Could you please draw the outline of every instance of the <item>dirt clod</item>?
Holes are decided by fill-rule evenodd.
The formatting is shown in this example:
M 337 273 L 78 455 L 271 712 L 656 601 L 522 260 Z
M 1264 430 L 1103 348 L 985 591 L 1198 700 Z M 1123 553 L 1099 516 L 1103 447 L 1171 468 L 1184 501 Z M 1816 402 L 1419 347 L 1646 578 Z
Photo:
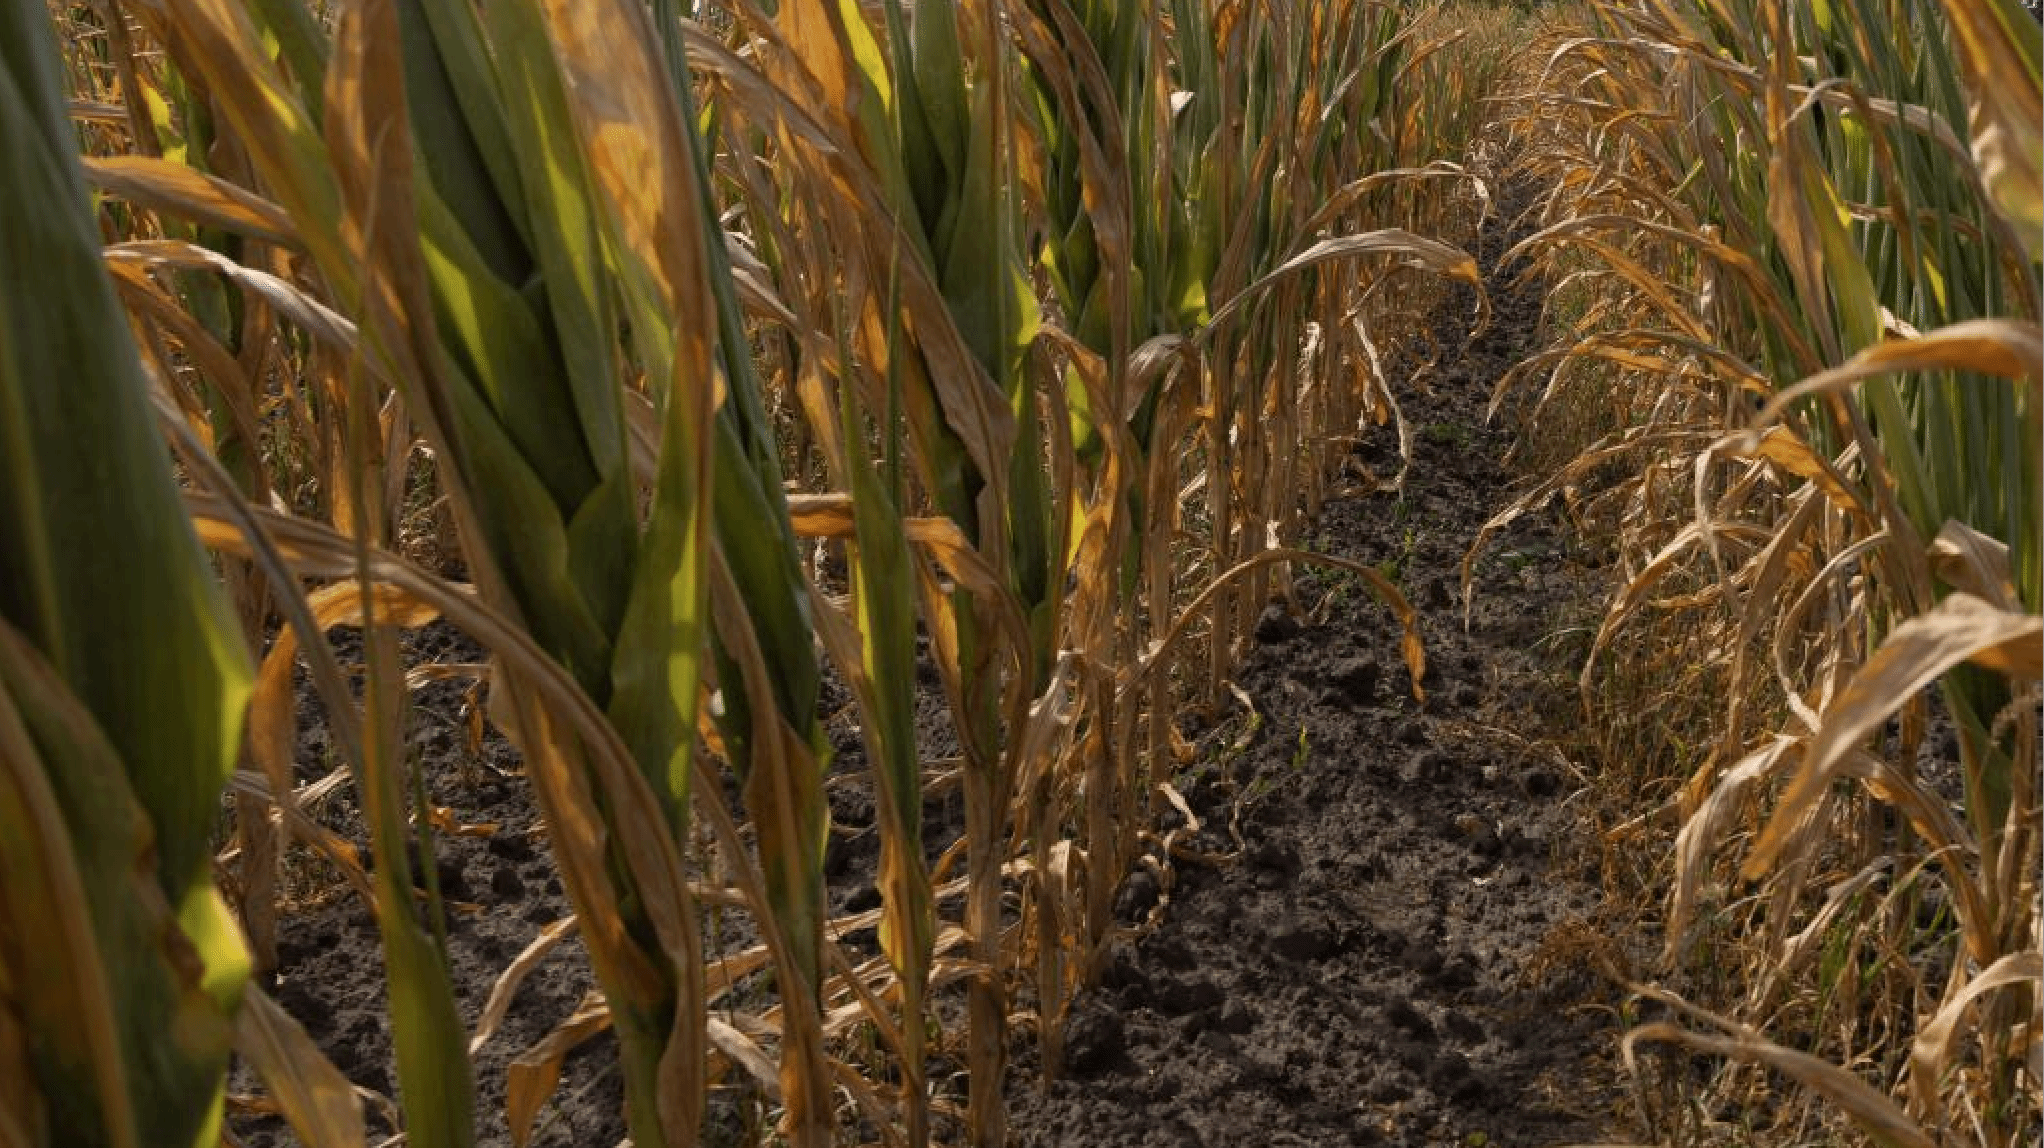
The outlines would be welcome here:
M 499 832 L 488 837 L 487 849 L 493 855 L 509 861 L 522 863 L 533 860 L 535 853 L 531 843 L 524 834 L 508 832 Z
M 492 891 L 501 899 L 507 901 L 514 901 L 523 896 L 525 889 L 524 882 L 514 867 L 507 865 L 500 865 L 492 872 L 490 882 Z
M 1153 979 L 1150 1000 L 1159 1009 L 1168 1015 L 1184 1016 L 1220 1004 L 1225 995 L 1215 982 L 1203 977 L 1172 977 Z
M 1430 1039 L 1435 1035 L 1432 1023 L 1413 1005 L 1409 998 L 1401 996 L 1393 998 L 1385 1004 L 1383 1012 L 1386 1020 L 1399 1029 L 1422 1039 Z
M 1237 1042 L 1233 1036 L 1217 1029 L 1208 1028 L 1199 1035 L 1197 1043 L 1201 1049 L 1219 1056 L 1233 1056 L 1237 1050 Z
M 1138 869 L 1128 876 L 1117 894 L 1114 906 L 1117 917 L 1125 923 L 1133 924 L 1140 920 L 1158 903 L 1160 892 L 1156 878 L 1146 870 Z
M 1302 871 L 1303 864 L 1298 848 L 1288 841 L 1268 837 L 1251 848 L 1246 859 L 1252 866 L 1287 876 L 1295 876 Z
M 1428 581 L 1422 594 L 1420 604 L 1422 608 L 1431 611 L 1442 611 L 1447 609 L 1453 604 L 1444 578 L 1436 577 Z
M 1474 1045 L 1482 1042 L 1484 1038 L 1484 1030 L 1479 1023 L 1461 1011 L 1450 1009 L 1444 1015 L 1443 1024 L 1454 1038 L 1466 1044 Z
M 1300 623 L 1279 604 L 1272 604 L 1266 608 L 1259 618 L 1254 631 L 1257 641 L 1264 644 L 1278 644 L 1288 642 L 1297 637 L 1301 631 Z
M 1220 1031 L 1240 1035 L 1250 1032 L 1255 1023 L 1255 1016 L 1248 1006 L 1240 999 L 1231 999 L 1222 1005 L 1213 1021 L 1213 1027 Z
M 1367 658 L 1357 658 L 1345 661 L 1336 667 L 1330 676 L 1331 683 L 1340 696 L 1356 706 L 1370 706 L 1376 702 L 1381 669 L 1375 661 Z
M 1448 755 L 1437 750 L 1427 749 L 1414 754 L 1401 774 L 1401 778 L 1407 785 L 1423 785 L 1442 780 L 1453 767 L 1453 759 Z
M 1065 1061 L 1068 1068 L 1075 1073 L 1091 1073 L 1104 1069 L 1121 1057 L 1126 1046 L 1126 1031 L 1120 1015 L 1109 1007 L 1087 1007 L 1077 1012 L 1068 1020 L 1065 1032 Z
M 1279 955 L 1296 961 L 1311 961 L 1325 956 L 1334 951 L 1337 945 L 1335 933 L 1327 923 L 1321 920 L 1293 918 L 1278 925 L 1271 933 L 1271 948 Z

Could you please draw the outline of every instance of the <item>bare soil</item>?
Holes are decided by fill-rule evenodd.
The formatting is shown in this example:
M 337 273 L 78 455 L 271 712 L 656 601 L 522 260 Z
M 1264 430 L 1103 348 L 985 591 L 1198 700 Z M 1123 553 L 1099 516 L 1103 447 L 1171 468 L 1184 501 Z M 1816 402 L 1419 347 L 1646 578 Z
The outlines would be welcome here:
M 1538 298 L 1497 276 L 1491 329 L 1470 340 L 1466 293 L 1443 308 L 1438 366 L 1395 384 L 1414 434 L 1416 456 L 1404 494 L 1357 494 L 1327 504 L 1313 547 L 1381 566 L 1422 611 L 1429 668 L 1426 704 L 1414 702 L 1391 615 L 1350 575 L 1301 571 L 1289 603 L 1273 606 L 1236 681 L 1253 704 L 1194 732 L 1204 754 L 1176 783 L 1205 827 L 1194 845 L 1238 860 L 1213 867 L 1180 862 L 1164 887 L 1147 871 L 1128 879 L 1117 907 L 1133 931 L 1108 954 L 1103 981 L 1073 1006 L 1062 1075 L 1042 1088 L 1033 1045 L 1017 1045 L 1011 1089 L 1011 1141 L 1021 1146 L 1546 1145 L 1595 1139 L 1612 1127 L 1616 993 L 1595 970 L 1594 954 L 1607 948 L 1595 847 L 1585 832 L 1586 784 L 1563 752 L 1578 708 L 1572 683 L 1601 580 L 1554 522 L 1531 514 L 1496 539 L 1479 566 L 1470 628 L 1463 630 L 1458 565 L 1480 525 L 1509 500 L 1508 432 L 1484 424 L 1483 409 L 1496 378 L 1532 346 Z M 419 690 L 410 735 L 431 799 L 459 829 L 436 833 L 435 872 L 448 903 L 448 943 L 462 1019 L 473 1026 L 499 974 L 546 926 L 571 914 L 514 751 L 493 733 L 471 743 L 466 685 L 449 680 Z M 319 862 L 299 861 L 269 990 L 356 1085 L 389 1097 L 397 1092 L 378 932 L 367 908 Z M 480 1143 L 510 1144 L 503 1103 L 507 1065 L 571 1015 L 594 986 L 579 941 L 570 937 L 523 982 L 504 1025 L 476 1057 Z M 850 700 L 831 684 L 824 705 L 836 757 L 829 872 L 835 911 L 876 905 L 877 832 Z M 614 1038 L 605 1032 L 569 1055 L 532 1144 L 609 1146 L 624 1137 Z M 230 1134 L 252 1148 L 296 1143 L 237 1071 Z M 722 1090 L 706 1143 L 746 1143 L 767 1110 L 744 1086 Z M 300 781 L 314 781 L 337 765 L 317 702 L 302 688 Z M 483 654 L 452 629 L 433 625 L 406 638 L 409 662 L 478 662 Z M 1397 469 L 1395 430 L 1387 425 L 1355 444 L 1355 472 L 1387 477 Z M 926 758 L 957 752 L 932 679 L 921 719 Z M 341 787 L 318 817 L 359 844 L 366 836 L 352 789 Z M 929 803 L 925 838 L 933 856 L 961 830 L 955 800 Z M 714 952 L 751 942 L 751 925 L 736 913 L 712 923 Z M 1486 267 L 1506 243 L 1495 231 L 1480 244 Z M 878 947 L 870 934 L 839 938 L 861 955 Z M 955 1066 L 933 1065 L 932 1079 L 957 1090 Z

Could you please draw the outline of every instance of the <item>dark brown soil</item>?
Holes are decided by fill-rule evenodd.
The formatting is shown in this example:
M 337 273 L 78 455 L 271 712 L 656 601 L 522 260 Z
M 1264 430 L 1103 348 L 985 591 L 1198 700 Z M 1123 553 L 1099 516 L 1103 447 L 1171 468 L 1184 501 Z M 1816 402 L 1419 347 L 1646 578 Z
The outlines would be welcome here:
M 1380 565 L 1424 613 L 1427 703 L 1414 703 L 1392 616 L 1350 576 L 1300 576 L 1291 608 L 1272 607 L 1236 680 L 1254 704 L 1204 735 L 1205 759 L 1176 780 L 1204 827 L 1195 846 L 1241 859 L 1215 868 L 1181 863 L 1160 923 L 1110 951 L 1102 984 L 1075 1003 L 1066 1030 L 1066 1075 L 1042 1091 L 1033 1054 L 1018 1062 L 1010 1118 L 1017 1145 L 1077 1148 L 1136 1146 L 1548 1145 L 1600 1139 L 1614 1130 L 1615 992 L 1595 967 L 1612 943 L 1598 926 L 1602 902 L 1595 851 L 1583 841 L 1587 786 L 1558 748 L 1579 708 L 1574 688 L 1596 585 L 1555 525 L 1531 515 L 1494 542 L 1479 565 L 1471 627 L 1463 631 L 1458 566 L 1480 525 L 1507 502 L 1513 479 L 1499 465 L 1510 436 L 1483 424 L 1483 407 L 1499 374 L 1530 349 L 1539 300 L 1494 278 L 1495 323 L 1479 338 L 1445 330 L 1439 370 L 1398 390 L 1418 443 L 1406 493 L 1352 498 L 1327 506 L 1313 549 Z M 1358 444 L 1359 462 L 1380 475 L 1396 471 L 1396 432 L 1386 426 Z M 1157 897 L 1157 882 L 1143 874 L 1123 889 L 1130 922 Z
M 1168 894 L 1146 873 L 1129 879 L 1119 905 L 1135 930 L 1109 954 L 1103 983 L 1073 1006 L 1063 1077 L 1040 1090 L 1033 1047 L 1016 1049 L 1010 1120 L 1017 1145 L 1543 1145 L 1598 1138 L 1613 1107 L 1614 992 L 1593 967 L 1612 940 L 1600 931 L 1595 854 L 1579 830 L 1586 784 L 1555 746 L 1578 711 L 1572 683 L 1598 584 L 1551 522 L 1531 515 L 1496 540 L 1479 566 L 1472 628 L 1462 630 L 1457 567 L 1478 526 L 1507 500 L 1506 433 L 1483 425 L 1483 405 L 1497 376 L 1530 347 L 1538 299 L 1497 281 L 1491 331 L 1468 341 L 1466 295 L 1444 311 L 1440 367 L 1398 387 L 1417 451 L 1405 494 L 1349 497 L 1326 506 L 1314 548 L 1380 565 L 1424 613 L 1429 701 L 1414 704 L 1391 617 L 1351 575 L 1300 571 L 1291 605 L 1269 614 L 1237 682 L 1255 704 L 1197 732 L 1206 756 L 1175 780 L 1205 828 L 1195 847 L 1241 858 L 1218 869 L 1180 863 Z M 409 736 L 432 802 L 471 832 L 436 834 L 436 875 L 446 898 L 455 991 L 465 1024 L 474 1025 L 500 972 L 548 925 L 571 913 L 514 752 L 494 734 L 469 745 L 465 683 L 442 681 L 419 690 Z M 357 1086 L 396 1095 L 379 935 L 367 908 L 320 862 L 298 860 L 270 991 Z M 505 1068 L 574 1012 L 593 985 L 579 940 L 569 937 L 524 982 L 502 1027 L 476 1058 L 479 1143 L 506 1145 Z M 877 834 L 850 700 L 833 684 L 824 707 L 837 757 L 829 870 L 835 912 L 876 905 Z M 610 1147 L 624 1136 L 614 1039 L 605 1032 L 570 1055 L 532 1144 Z M 749 1143 L 767 1111 L 741 1083 L 720 1090 L 705 1144 Z M 300 781 L 315 781 L 338 764 L 309 691 L 301 691 Z M 408 664 L 478 662 L 483 654 L 446 626 L 407 636 Z M 243 1098 L 230 1108 L 231 1135 L 252 1148 L 295 1144 L 282 1122 Z M 957 753 L 932 679 L 920 721 L 926 759 Z M 1379 476 L 1396 471 L 1396 432 L 1386 426 L 1357 443 L 1356 463 Z M 341 787 L 317 813 L 356 843 L 366 839 L 352 788 Z M 961 831 L 955 800 L 925 807 L 931 857 Z M 713 952 L 752 942 L 742 913 L 713 922 Z M 878 950 L 870 932 L 839 939 L 860 956 Z M 956 1066 L 937 1066 L 931 1077 L 957 1088 Z M 372 1139 L 391 1133 L 370 1104 Z M 1481 244 L 1487 259 L 1504 246 L 1495 234 Z M 240 1071 L 233 1090 L 257 1091 Z

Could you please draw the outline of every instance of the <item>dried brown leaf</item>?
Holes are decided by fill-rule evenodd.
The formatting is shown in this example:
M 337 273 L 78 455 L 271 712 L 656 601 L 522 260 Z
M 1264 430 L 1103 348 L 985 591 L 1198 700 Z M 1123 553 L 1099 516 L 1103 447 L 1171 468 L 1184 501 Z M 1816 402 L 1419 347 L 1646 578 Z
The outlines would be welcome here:
M 1697 1032 L 1671 1023 L 1656 1023 L 1634 1029 L 1624 1038 L 1623 1049 L 1628 1064 L 1632 1064 L 1638 1042 L 1672 1043 L 1741 1062 L 1761 1064 L 1792 1079 L 1836 1104 L 1854 1124 L 1885 1148 L 1938 1148 L 1937 1142 L 1878 1091 L 1848 1071 L 1817 1057 L 1784 1047 L 1746 1029 L 1725 1037 Z
M 1764 874 L 1776 862 L 1795 827 L 1802 822 L 1855 747 L 1920 690 L 1958 664 L 1971 661 L 2016 678 L 2034 679 L 2044 673 L 2044 618 L 2001 610 L 1978 598 L 1963 593 L 1952 595 L 1930 612 L 1899 624 L 1822 715 L 1822 722 L 1798 772 L 1742 869 L 1749 879 Z
M 1964 989 L 1945 1003 L 1931 1020 L 1920 1029 L 1911 1049 L 1909 1078 L 1911 1095 L 1927 1111 L 1936 1111 L 1938 1083 L 1951 1064 L 1952 1046 L 1960 1031 L 1959 1026 L 1973 1004 L 1988 993 L 2028 982 L 2034 984 L 2044 980 L 2044 953 L 2032 949 L 2005 955 L 1971 978 Z M 2029 1039 L 2035 1040 L 2034 1025 Z
M 506 1072 L 506 1116 L 514 1148 L 525 1148 L 532 1136 L 534 1119 L 557 1087 L 564 1059 L 577 1047 L 611 1027 L 610 1010 L 600 995 L 593 993 L 586 997 L 577 1010 L 511 1063 Z
M 121 197 L 136 205 L 286 247 L 296 246 L 296 231 L 283 209 L 250 191 L 180 163 L 140 156 L 80 157 L 86 177 L 97 189 Z
M 571 915 L 544 926 L 539 933 L 499 975 L 475 1027 L 469 1043 L 469 1055 L 475 1056 L 494 1034 L 506 1015 L 517 990 L 531 972 L 563 941 L 574 933 L 578 920 Z

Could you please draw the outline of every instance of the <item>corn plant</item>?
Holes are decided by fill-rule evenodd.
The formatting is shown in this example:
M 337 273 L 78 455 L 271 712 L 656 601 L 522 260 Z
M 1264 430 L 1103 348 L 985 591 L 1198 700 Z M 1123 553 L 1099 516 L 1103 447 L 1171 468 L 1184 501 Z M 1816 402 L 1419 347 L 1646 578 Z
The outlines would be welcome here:
M 819 1026 L 823 809 L 816 709 L 817 671 L 773 446 L 759 403 L 683 78 L 671 72 L 647 16 L 626 4 L 607 14 L 640 27 L 644 47 L 621 68 L 605 62 L 591 12 L 503 6 L 482 27 L 459 5 L 422 6 L 408 42 L 413 120 L 470 147 L 430 150 L 429 173 L 451 202 L 483 206 L 462 220 L 510 220 L 510 230 L 466 237 L 480 255 L 437 287 L 444 333 L 475 383 L 425 398 L 447 409 L 477 522 L 521 615 L 612 722 L 663 822 L 611 846 L 652 855 L 588 857 L 582 879 L 596 919 L 623 914 L 615 953 L 595 954 L 629 1058 L 635 1136 L 656 1143 L 689 1138 L 700 1121 L 703 993 L 688 895 L 671 868 L 687 822 L 697 696 L 705 680 L 695 652 L 713 634 L 722 737 L 758 832 L 762 884 L 783 1000 L 782 1079 L 789 1128 L 802 1143 L 818 1143 L 832 1120 Z M 639 521 L 627 367 L 642 371 L 660 428 L 650 461 L 651 511 Z M 616 340 L 608 274 L 615 259 L 636 360 Z M 638 110 L 643 134 L 622 139 L 602 98 Z M 587 795 L 541 793 L 558 817 L 586 816 Z M 647 147 L 660 165 L 657 195 L 631 184 Z M 639 877 L 620 886 L 614 874 L 657 864 L 658 905 Z M 548 344 L 563 350 L 553 381 L 533 377 Z M 496 298 L 502 314 L 463 316 L 459 309 L 477 296 Z M 545 342 L 522 348 L 502 340 L 504 331 L 534 330 Z M 524 319 L 535 273 L 546 305 Z M 618 818 L 630 791 L 598 799 Z M 465 256 L 459 237 L 426 235 Z M 545 740 L 525 731 L 529 754 Z M 436 68 L 452 91 L 433 90 Z
M 903 995 L 896 1043 L 902 1050 L 904 1111 L 912 1137 L 923 1137 L 921 999 L 935 928 L 920 851 L 920 779 L 913 738 L 906 657 L 918 600 L 964 750 L 969 886 L 964 925 L 986 970 L 969 985 L 970 1126 L 976 1142 L 998 1142 L 1005 1017 L 999 918 L 1003 814 L 1014 768 L 1009 748 L 1026 688 L 1049 664 L 1053 526 L 1033 397 L 1021 377 L 1021 358 L 1034 330 L 1036 308 L 1014 255 L 1002 54 L 987 22 L 962 23 L 947 6 L 887 7 L 882 38 L 848 5 L 787 5 L 774 21 L 754 13 L 749 28 L 787 47 L 767 64 L 783 92 L 838 92 L 836 98 L 742 109 L 761 130 L 823 132 L 842 149 L 837 171 L 791 155 L 804 190 L 777 225 L 812 238 L 773 244 L 785 293 L 838 339 L 797 364 L 797 371 L 836 374 L 839 402 L 809 405 L 810 433 L 825 446 L 832 473 L 854 495 L 857 567 L 853 586 L 863 654 L 844 642 L 833 649 L 840 669 L 878 718 L 868 736 L 882 798 L 887 951 Z M 927 575 L 927 561 L 895 546 L 912 471 L 919 489 L 957 528 L 957 548 L 935 554 L 955 580 L 948 592 Z M 889 464 L 884 473 L 868 469 L 864 411 L 877 412 Z M 796 263 L 803 248 L 838 251 L 846 283 Z M 778 212 L 779 190 L 752 196 L 755 213 Z M 965 81 L 968 57 L 982 65 L 977 83 Z M 844 301 L 800 289 L 805 280 Z
M 648 214 L 610 215 L 597 189 L 619 190 L 614 139 L 572 118 L 555 52 L 590 67 L 590 28 L 528 6 L 495 8 L 487 32 L 473 12 L 454 6 L 373 6 L 345 31 L 373 24 L 379 40 L 325 42 L 302 9 L 281 8 L 279 32 L 305 100 L 252 50 L 253 27 L 225 10 L 157 26 L 188 69 L 207 76 L 268 183 L 302 223 L 301 237 L 338 299 L 368 313 L 379 375 L 411 399 L 441 457 L 485 584 L 612 719 L 609 744 L 553 734 L 546 715 L 519 709 L 504 719 L 529 750 L 541 806 L 560 821 L 559 856 L 577 902 L 599 927 L 587 936 L 626 1048 L 633 1129 L 652 1144 L 698 1124 L 703 1066 L 701 969 L 676 840 L 686 808 L 699 675 L 696 648 L 707 632 L 711 585 L 721 578 L 733 654 L 724 687 L 733 743 L 760 749 L 752 787 L 788 841 L 765 877 L 769 897 L 790 916 L 784 980 L 795 993 L 804 982 L 803 926 L 814 933 L 814 865 L 799 864 L 819 805 L 802 764 L 814 732 L 790 737 L 774 717 L 786 705 L 803 727 L 803 642 L 771 642 L 784 674 L 767 681 L 750 624 L 764 581 L 750 567 L 777 552 L 747 534 L 722 572 L 703 546 L 711 488 L 707 435 L 726 435 L 728 474 L 715 488 L 730 502 L 760 497 L 741 413 L 728 407 L 715 425 L 707 401 L 718 311 L 703 271 L 702 240 L 687 228 L 658 237 L 663 266 L 628 265 L 626 302 L 656 312 L 633 328 L 671 447 L 651 466 L 655 513 L 641 526 L 627 422 L 632 413 L 605 252 L 614 226 L 652 250 Z M 385 86 L 369 110 L 392 136 L 334 142 L 247 96 L 250 79 L 266 80 L 287 110 L 350 95 L 324 69 L 333 49 Z M 649 55 L 620 84 L 669 128 L 658 140 L 669 220 L 692 221 L 705 209 L 664 65 Z M 434 145 L 419 185 L 402 158 L 412 129 Z M 678 313 L 681 280 L 699 313 L 680 339 L 662 317 Z M 804 625 L 800 599 L 784 598 L 772 619 Z M 466 1137 L 459 1103 L 443 1107 L 447 1136 Z M 517 693 L 523 668 L 506 665 L 503 698 Z M 791 1025 L 791 1063 L 803 1062 L 800 1020 Z M 400 1070 L 428 1071 L 423 1054 L 400 1056 Z M 534 146 L 511 149 L 509 117 Z M 638 763 L 630 773 L 616 769 L 621 751 Z M 412 89 L 411 106 L 389 103 Z
M 1010 960 L 994 936 L 1004 837 L 1030 844 L 1023 935 L 1032 937 L 1037 1009 L 1054 1018 L 1108 926 L 1109 898 L 1145 817 L 1139 758 L 1168 752 L 1170 678 L 1152 663 L 1137 694 L 1104 670 L 1137 657 L 1144 625 L 1157 643 L 1174 634 L 1180 454 L 1159 446 L 1191 431 L 1200 375 L 1179 368 L 1202 322 L 1212 259 L 1234 209 L 1246 216 L 1256 197 L 1182 203 L 1178 159 L 1152 164 L 1177 138 L 1155 16 L 1146 5 L 996 5 L 969 22 L 942 6 L 884 7 L 870 26 L 847 5 L 787 5 L 773 18 L 739 5 L 736 42 L 759 56 L 773 87 L 763 90 L 726 46 L 696 35 L 690 46 L 718 77 L 725 137 L 769 141 L 776 181 L 743 162 L 732 168 L 782 296 L 825 341 L 797 333 L 783 386 L 799 392 L 808 430 L 838 481 L 859 492 L 860 419 L 840 426 L 847 396 L 876 417 L 889 473 L 915 477 L 896 508 L 928 505 L 952 518 L 975 557 L 920 544 L 955 582 L 947 596 L 922 595 L 922 616 L 965 752 L 969 888 L 965 931 L 991 966 Z M 1378 232 L 1308 251 L 1286 267 L 1275 238 L 1262 251 L 1265 275 L 1237 277 L 1245 316 L 1255 295 L 1345 254 L 1398 253 L 1470 277 L 1474 266 L 1402 232 Z M 998 978 L 973 984 L 971 1134 L 997 1139 L 996 1076 L 1004 1013 Z M 1004 229 L 1043 228 L 1035 242 L 1066 325 L 1043 323 L 1031 382 L 1018 355 L 1039 325 Z M 1278 24 L 1291 51 L 1313 42 L 1305 27 L 1340 27 L 1346 47 L 1363 54 L 1395 25 L 1380 10 L 1338 5 L 1303 25 Z M 1004 134 L 1001 22 L 1012 28 L 1027 65 L 1026 134 Z M 1216 73 L 1195 97 L 1194 131 L 1213 133 L 1224 90 Z M 1010 148 L 1026 188 L 1044 187 L 1044 200 L 1016 202 L 1006 188 Z M 850 646 L 834 657 L 857 690 L 886 691 L 863 673 Z M 1062 727 L 1071 747 L 1056 763 L 1038 761 L 1046 731 Z M 1187 36 L 1208 34 L 1203 6 L 1173 10 Z M 1133 203 L 1162 195 L 1169 210 L 1155 222 L 1133 217 Z M 854 525 L 819 508 L 813 529 L 845 537 Z M 1329 302 L 1368 280 L 1357 273 L 1332 280 Z M 1330 90 L 1344 89 L 1336 66 L 1323 61 L 1317 74 Z M 1212 47 L 1187 38 L 1182 49 L 1194 68 Z M 1063 649 L 1084 654 L 1064 677 L 1052 658 Z M 854 575 L 859 609 L 870 609 L 871 580 Z M 1140 194 L 1131 173 L 1151 165 L 1158 173 Z M 1285 393 L 1294 376 L 1270 371 L 1273 393 Z M 1389 70 L 1371 76 L 1371 93 L 1392 85 Z M 1055 1023 L 1041 1026 L 1053 1064 Z M 891 948 L 898 976 L 913 972 Z

